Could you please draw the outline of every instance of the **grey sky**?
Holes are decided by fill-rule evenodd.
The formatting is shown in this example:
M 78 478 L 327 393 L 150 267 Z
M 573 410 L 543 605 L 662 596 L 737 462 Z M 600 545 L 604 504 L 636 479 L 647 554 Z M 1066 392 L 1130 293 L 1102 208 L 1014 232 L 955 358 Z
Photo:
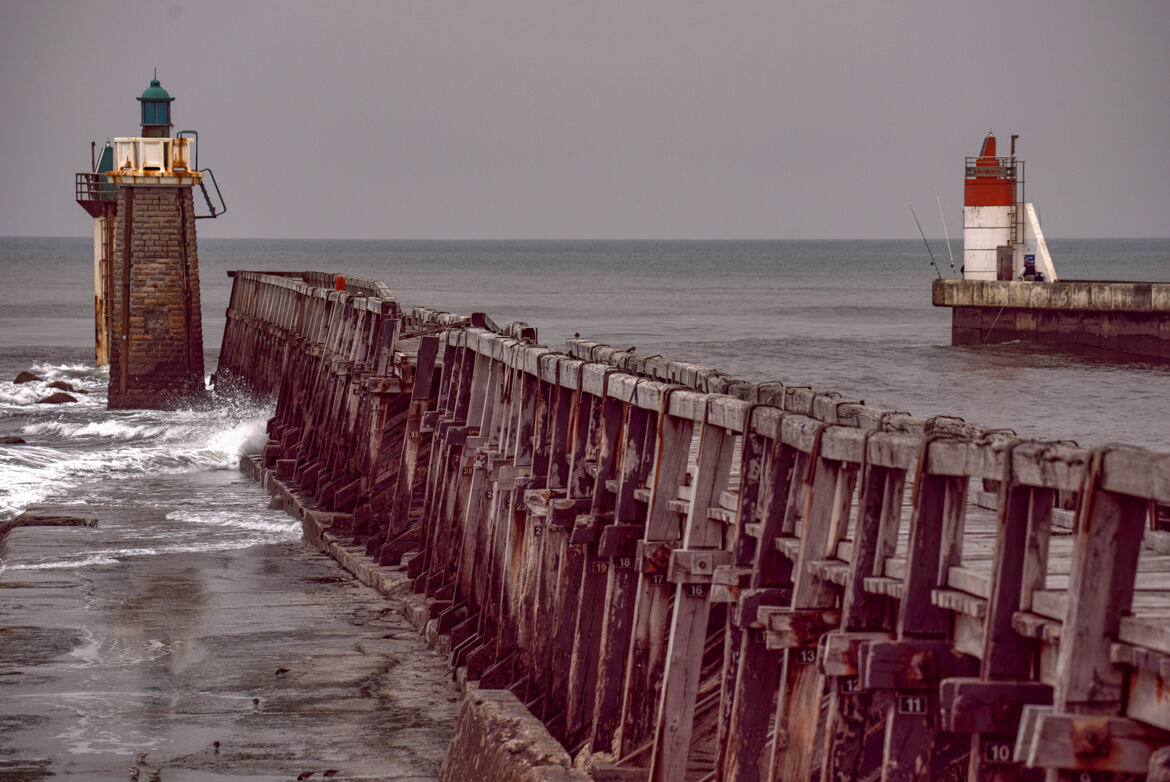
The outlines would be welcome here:
M 73 173 L 90 167 L 89 141 L 137 134 L 137 101 L 155 68 L 174 101 L 175 127 L 200 131 L 200 165 L 213 167 L 231 211 L 223 220 L 199 222 L 202 237 L 411 238 L 885 238 L 917 235 L 905 204 L 913 202 L 929 234 L 941 236 L 935 194 L 941 195 L 952 237 L 960 235 L 963 156 L 976 154 L 983 133 L 1021 134 L 1018 154 L 1027 161 L 1028 197 L 1038 203 L 1048 237 L 1170 236 L 1170 2 L 821 2 L 522 0 L 374 2 L 0 2 L 0 171 L 4 172 L 0 235 L 87 235 L 91 221 L 73 201 Z

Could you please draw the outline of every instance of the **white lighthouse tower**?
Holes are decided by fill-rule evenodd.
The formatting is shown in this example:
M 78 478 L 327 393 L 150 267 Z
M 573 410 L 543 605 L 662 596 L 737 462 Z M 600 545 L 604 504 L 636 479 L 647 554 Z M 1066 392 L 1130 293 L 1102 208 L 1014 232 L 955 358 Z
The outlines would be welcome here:
M 963 273 L 964 279 L 979 280 L 1055 281 L 1057 277 L 1034 206 L 1022 200 L 1024 163 L 1015 157 L 1015 135 L 1009 157 L 996 156 L 996 137 L 990 133 L 984 139 L 980 156 L 966 158 L 964 190 L 964 252 Z

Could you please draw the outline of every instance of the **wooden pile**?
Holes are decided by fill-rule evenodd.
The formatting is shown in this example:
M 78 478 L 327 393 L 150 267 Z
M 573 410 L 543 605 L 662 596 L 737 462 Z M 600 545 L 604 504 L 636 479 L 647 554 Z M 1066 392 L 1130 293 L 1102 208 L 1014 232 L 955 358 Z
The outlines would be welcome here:
M 1067 780 L 1167 773 L 1160 747 L 1170 744 L 1170 557 L 1157 506 L 1170 502 L 1170 457 L 1120 445 L 1094 449 L 1026 440 L 948 418 L 921 420 L 806 388 L 744 383 L 702 368 L 571 339 L 564 353 L 536 345 L 532 329 L 419 309 L 403 315 L 391 299 L 331 292 L 297 281 L 239 272 L 219 374 L 280 395 L 264 461 L 327 509 L 353 512 L 353 530 L 386 562 L 404 562 L 440 633 L 450 635 L 452 665 L 483 687 L 511 689 L 598 780 L 940 779 L 959 757 L 970 780 L 1017 779 L 1048 769 Z

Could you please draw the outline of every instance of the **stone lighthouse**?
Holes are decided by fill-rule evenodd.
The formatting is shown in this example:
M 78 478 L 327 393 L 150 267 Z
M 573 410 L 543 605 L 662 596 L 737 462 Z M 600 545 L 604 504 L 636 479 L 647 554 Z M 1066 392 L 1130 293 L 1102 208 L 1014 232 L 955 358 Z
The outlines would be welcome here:
M 198 266 L 193 189 L 198 186 L 210 207 L 203 175 L 192 160 L 193 144 L 184 131 L 172 139 L 171 105 L 174 100 L 155 77 L 140 97 L 141 136 L 117 138 L 105 145 L 91 172 L 78 174 L 77 201 L 95 218 L 95 321 L 97 362 L 110 364 L 108 408 L 167 408 L 185 406 L 205 394 Z

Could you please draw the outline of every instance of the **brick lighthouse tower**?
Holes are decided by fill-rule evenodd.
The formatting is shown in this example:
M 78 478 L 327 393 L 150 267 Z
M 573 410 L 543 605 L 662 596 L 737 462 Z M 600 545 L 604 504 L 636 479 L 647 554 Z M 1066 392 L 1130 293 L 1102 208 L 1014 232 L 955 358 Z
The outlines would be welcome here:
M 206 189 L 204 175 L 192 160 L 194 131 L 184 131 L 171 139 L 171 97 L 155 77 L 140 97 L 141 137 L 116 138 L 106 144 L 92 172 L 77 174 L 77 200 L 95 219 L 95 311 L 97 362 L 110 364 L 108 408 L 166 408 L 181 407 L 204 395 L 204 369 L 195 218 L 217 216 Z M 198 185 L 212 213 L 197 216 L 192 190 Z

